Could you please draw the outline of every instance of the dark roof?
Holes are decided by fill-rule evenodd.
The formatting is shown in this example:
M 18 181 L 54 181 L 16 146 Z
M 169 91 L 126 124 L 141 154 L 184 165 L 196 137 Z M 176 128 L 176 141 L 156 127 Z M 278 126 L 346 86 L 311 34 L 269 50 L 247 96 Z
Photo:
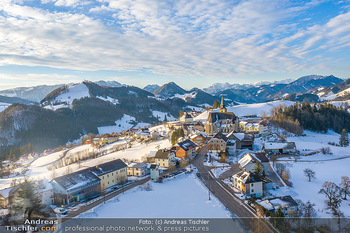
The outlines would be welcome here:
M 193 142 L 191 140 L 187 139 L 187 140 L 178 143 L 179 147 L 186 151 L 188 151 L 191 147 L 194 148 L 198 146 Z
M 224 140 L 225 142 L 229 139 L 221 132 L 219 132 L 215 134 L 212 138 L 215 138 Z
M 88 168 L 72 173 L 59 177 L 52 179 L 55 181 L 61 186 L 66 189 L 75 189 L 84 186 L 89 183 L 99 182 L 99 176 L 121 169 L 128 166 L 121 160 L 119 159 L 105 163 L 101 164 L 95 167 L 92 167 Z
M 262 162 L 269 162 L 269 160 L 266 156 L 266 153 L 262 152 L 258 153 L 254 153 L 257 158 Z
M 101 180 L 92 172 L 92 168 L 88 168 L 83 170 L 82 170 L 59 177 L 53 179 L 53 181 L 57 182 L 60 186 L 67 190 L 72 189 L 76 189 L 80 187 L 82 187 L 88 184 L 89 183 L 93 183 L 98 182 Z
M 258 175 L 242 170 L 244 171 L 241 171 L 234 175 L 240 176 L 238 177 L 241 177 L 244 182 L 242 183 L 246 184 L 258 182 L 262 181 Z
M 106 163 L 100 164 L 95 167 L 94 168 L 93 172 L 98 176 L 99 176 L 115 171 L 123 168 L 128 166 L 122 161 L 123 160 L 118 159 Z
M 155 156 L 155 158 L 166 159 L 168 159 L 170 154 L 171 153 L 174 151 L 170 150 L 166 150 L 162 149 L 164 150 L 158 150 Z
M 157 164 L 151 164 L 150 169 L 155 169 L 159 166 Z
M 217 121 L 224 120 L 230 120 L 232 124 L 233 124 L 237 117 L 236 116 L 233 112 L 210 112 L 207 119 L 207 122 L 213 123 Z

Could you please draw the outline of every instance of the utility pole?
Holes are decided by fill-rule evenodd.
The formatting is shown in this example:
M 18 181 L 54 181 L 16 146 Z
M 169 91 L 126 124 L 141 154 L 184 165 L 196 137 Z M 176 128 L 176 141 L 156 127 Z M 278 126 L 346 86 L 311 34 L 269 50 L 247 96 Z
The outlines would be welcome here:
M 209 200 L 211 200 L 210 193 L 210 183 L 209 179 L 210 175 L 208 171 L 208 190 Z

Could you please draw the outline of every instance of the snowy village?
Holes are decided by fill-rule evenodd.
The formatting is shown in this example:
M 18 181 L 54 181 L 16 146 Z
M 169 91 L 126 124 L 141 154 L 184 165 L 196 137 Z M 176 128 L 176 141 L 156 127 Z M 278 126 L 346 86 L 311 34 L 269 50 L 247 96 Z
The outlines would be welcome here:
M 326 135 L 305 130 L 300 137 L 274 125 L 270 125 L 267 115 L 277 106 L 294 104 L 286 100 L 263 103 L 226 106 L 224 96 L 215 108 L 195 108 L 191 111 L 182 111 L 178 120 L 166 113 L 157 111 L 152 113 L 164 121 L 156 125 L 141 123 L 134 124 L 134 117 L 125 115 L 112 126 L 99 127 L 100 135 L 88 134 L 64 147 L 46 150 L 42 153 L 23 154 L 17 161 L 2 161 L 2 176 L 0 180 L 0 208 L 1 221 L 8 223 L 25 217 L 16 215 L 17 206 L 22 204 L 23 189 L 31 189 L 37 198 L 34 202 L 37 206 L 31 214 L 58 219 L 65 218 L 147 218 L 167 217 L 182 218 L 235 218 L 308 217 L 331 218 L 335 216 L 342 217 L 350 217 L 350 203 L 345 196 L 349 194 L 349 175 L 347 162 L 350 158 L 349 147 L 339 146 L 339 134 L 329 131 Z M 279 232 L 274 225 L 268 222 L 265 227 L 271 232 Z M 339 201 L 334 204 L 327 202 L 330 194 Z M 245 230 L 244 222 L 238 226 Z M 346 136 L 345 143 L 349 144 Z

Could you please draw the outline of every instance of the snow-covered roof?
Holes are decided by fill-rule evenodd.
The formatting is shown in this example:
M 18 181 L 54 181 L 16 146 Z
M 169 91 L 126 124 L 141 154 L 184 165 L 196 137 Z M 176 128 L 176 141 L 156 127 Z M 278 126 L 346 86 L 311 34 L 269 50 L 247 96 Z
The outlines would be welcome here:
M 140 168 L 145 169 L 149 166 L 148 165 L 147 163 L 139 163 L 131 162 L 133 163 L 129 163 L 128 166 L 129 167 Z
M 296 201 L 289 195 L 286 196 L 276 197 L 263 200 L 257 203 L 269 210 L 276 210 L 280 206 L 283 208 L 289 208 L 298 205 Z
M 10 191 L 15 187 L 12 187 L 8 188 L 0 190 L 0 194 L 4 199 L 5 197 L 5 199 L 9 197 Z
M 228 137 L 229 139 L 231 135 L 235 136 L 238 140 L 242 141 L 244 139 L 245 135 L 245 133 L 234 133 L 233 131 L 226 136 Z
M 296 147 L 294 142 L 267 142 L 265 143 L 264 144 L 264 148 L 267 149 L 294 149 Z

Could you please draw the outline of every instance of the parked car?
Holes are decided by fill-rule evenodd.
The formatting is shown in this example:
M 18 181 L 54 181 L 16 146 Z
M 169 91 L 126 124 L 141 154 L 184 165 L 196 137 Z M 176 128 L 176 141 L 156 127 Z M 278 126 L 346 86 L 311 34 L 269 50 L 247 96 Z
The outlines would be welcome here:
M 54 212 L 58 214 L 66 214 L 67 213 L 67 209 L 60 207 L 58 207 L 54 209 Z

